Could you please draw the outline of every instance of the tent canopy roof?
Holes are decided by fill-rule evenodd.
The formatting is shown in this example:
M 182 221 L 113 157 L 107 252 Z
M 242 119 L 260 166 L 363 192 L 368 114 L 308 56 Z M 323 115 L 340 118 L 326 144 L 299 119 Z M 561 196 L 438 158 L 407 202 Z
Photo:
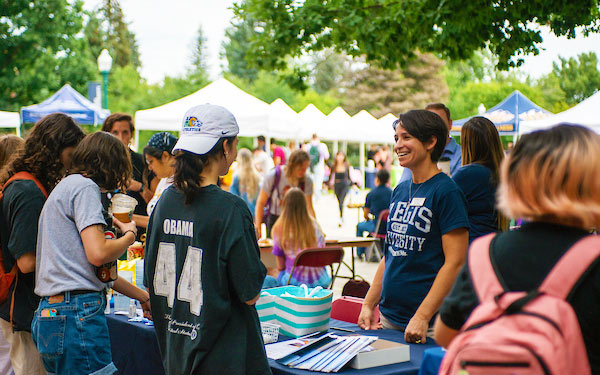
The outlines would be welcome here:
M 19 113 L 15 112 L 10 112 L 0 111 L 0 128 L 19 128 L 20 124 L 20 118 Z
M 500 103 L 487 111 L 481 115 L 492 121 L 496 126 L 500 134 L 515 134 L 519 130 L 519 125 L 522 121 L 547 117 L 551 115 L 550 112 L 542 108 L 534 103 L 519 91 L 517 89 Z M 463 124 L 472 117 L 453 121 L 451 133 L 455 135 L 459 134 Z
M 537 120 L 523 121 L 519 130 L 519 134 L 522 134 L 534 131 L 540 129 L 548 128 L 554 125 L 564 122 L 572 123 L 582 125 L 591 128 L 600 134 L 600 118 L 598 115 L 598 108 L 600 108 L 600 91 L 599 91 L 575 106 L 565 111 L 543 119 Z
M 58 112 L 66 114 L 70 116 L 76 121 L 81 124 L 95 125 L 101 123 L 110 113 L 109 111 L 101 108 L 87 99 L 68 84 L 66 84 L 49 98 L 41 103 L 24 107 L 21 110 L 23 123 L 35 123 L 46 115 Z

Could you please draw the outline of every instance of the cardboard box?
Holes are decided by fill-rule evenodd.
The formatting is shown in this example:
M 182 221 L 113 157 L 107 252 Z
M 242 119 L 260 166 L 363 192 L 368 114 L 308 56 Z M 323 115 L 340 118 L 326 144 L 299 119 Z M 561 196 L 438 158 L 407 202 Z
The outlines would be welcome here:
M 374 367 L 381 366 L 403 362 L 410 361 L 410 346 L 405 344 L 380 339 L 369 345 L 375 349 L 371 351 L 359 352 L 349 363 L 349 367 L 356 369 L 364 369 Z

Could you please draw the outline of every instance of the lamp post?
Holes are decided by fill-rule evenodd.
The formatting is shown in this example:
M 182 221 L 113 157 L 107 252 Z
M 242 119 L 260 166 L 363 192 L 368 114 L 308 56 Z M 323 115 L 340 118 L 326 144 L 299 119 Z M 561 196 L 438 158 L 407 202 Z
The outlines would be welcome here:
M 102 75 L 103 79 L 103 108 L 108 109 L 108 93 L 107 89 L 108 83 L 108 74 L 111 69 L 112 65 L 112 58 L 109 53 L 107 49 L 103 49 L 100 54 L 97 60 L 99 70 Z

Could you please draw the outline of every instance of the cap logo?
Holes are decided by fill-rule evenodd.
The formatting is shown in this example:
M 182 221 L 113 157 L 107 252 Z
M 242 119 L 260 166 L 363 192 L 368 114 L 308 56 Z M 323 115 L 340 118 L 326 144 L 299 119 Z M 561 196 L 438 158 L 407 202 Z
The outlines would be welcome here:
M 193 116 L 187 116 L 185 120 L 183 128 L 184 131 L 199 132 L 201 127 L 203 124 L 197 117 Z

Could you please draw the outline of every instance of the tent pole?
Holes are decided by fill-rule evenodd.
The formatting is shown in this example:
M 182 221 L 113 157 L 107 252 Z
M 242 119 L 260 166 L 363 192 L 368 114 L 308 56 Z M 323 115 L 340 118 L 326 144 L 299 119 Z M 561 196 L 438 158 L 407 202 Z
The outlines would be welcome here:
M 360 142 L 359 151 L 359 160 L 361 175 L 362 175 L 361 179 L 362 179 L 361 183 L 363 190 L 365 187 L 365 157 L 364 152 L 365 144 L 364 142 Z
M 338 151 L 339 145 L 338 146 L 338 142 L 336 139 L 333 143 L 333 154 L 336 155 Z
M 136 128 L 135 131 L 135 136 L 134 143 L 135 151 L 138 152 L 139 148 L 139 136 L 140 138 L 139 131 L 140 133 L 139 129 Z
M 342 151 L 345 152 L 343 153 L 347 155 L 347 150 L 348 142 L 346 141 L 345 140 L 342 144 Z

